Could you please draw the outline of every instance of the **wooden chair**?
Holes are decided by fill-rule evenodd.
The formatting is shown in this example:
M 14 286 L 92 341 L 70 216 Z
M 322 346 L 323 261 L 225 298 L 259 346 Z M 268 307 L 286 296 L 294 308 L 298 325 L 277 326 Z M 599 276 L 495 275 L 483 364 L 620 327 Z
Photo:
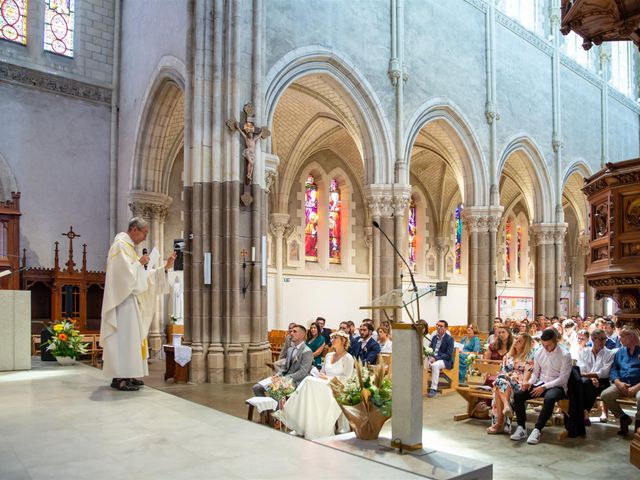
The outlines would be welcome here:
M 31 340 L 31 354 L 32 356 L 36 356 L 40 354 L 40 351 L 41 339 L 40 335 L 32 335 Z
M 385 371 L 386 371 L 389 378 L 391 378 L 392 374 L 392 354 L 390 353 L 383 353 L 385 354 L 380 354 L 380 362 L 382 362 L 385 366 Z
M 441 369 L 439 382 L 445 377 L 449 379 L 448 385 L 442 388 L 439 386 L 438 390 L 444 395 L 455 392 L 459 385 L 459 354 L 458 349 L 454 349 L 454 358 L 453 367 L 450 369 Z M 423 396 L 427 395 L 429 391 L 431 382 L 431 369 L 423 369 Z

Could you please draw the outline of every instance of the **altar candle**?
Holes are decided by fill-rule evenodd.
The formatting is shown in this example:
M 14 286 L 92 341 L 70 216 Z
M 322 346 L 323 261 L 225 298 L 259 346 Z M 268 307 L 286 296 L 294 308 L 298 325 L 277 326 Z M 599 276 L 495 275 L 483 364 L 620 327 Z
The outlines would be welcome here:
M 251 248 L 251 261 L 254 262 L 255 260 L 255 248 L 253 245 Z

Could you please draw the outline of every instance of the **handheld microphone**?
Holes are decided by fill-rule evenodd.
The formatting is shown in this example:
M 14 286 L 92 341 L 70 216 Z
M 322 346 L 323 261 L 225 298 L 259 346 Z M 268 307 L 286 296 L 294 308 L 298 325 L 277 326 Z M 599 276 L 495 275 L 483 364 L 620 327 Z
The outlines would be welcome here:
M 147 248 L 143 248 L 142 251 L 142 255 L 144 256 L 148 255 L 148 252 Z M 144 267 L 145 270 L 147 270 L 148 266 L 148 264 L 145 264 Z

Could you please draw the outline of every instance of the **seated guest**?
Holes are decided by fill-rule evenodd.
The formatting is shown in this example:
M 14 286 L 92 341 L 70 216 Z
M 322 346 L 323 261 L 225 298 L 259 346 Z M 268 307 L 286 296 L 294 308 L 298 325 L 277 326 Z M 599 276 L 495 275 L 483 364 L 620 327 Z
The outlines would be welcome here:
M 279 355 L 279 360 L 282 360 L 286 358 L 287 352 L 289 348 L 291 345 L 291 336 L 292 330 L 296 325 L 295 321 L 289 324 L 288 328 L 288 332 L 285 338 L 285 340 L 281 348 L 281 351 Z
M 511 405 L 515 393 L 521 391 L 523 384 L 527 382 L 533 367 L 533 353 L 531 336 L 526 333 L 519 333 L 516 338 L 509 352 L 504 356 L 501 370 L 494 383 L 492 408 L 493 412 L 493 425 L 487 429 L 487 433 L 493 434 L 504 432 L 510 433 L 512 412 Z M 505 430 L 505 420 L 508 426 Z
M 571 346 L 570 351 L 573 360 L 578 360 L 582 351 L 589 348 L 594 345 L 590 341 L 590 334 L 587 329 L 582 329 L 577 332 L 576 339 L 576 343 Z
M 390 338 L 389 339 L 390 332 L 387 326 L 380 326 L 377 331 L 378 333 L 378 341 L 381 349 L 380 353 L 392 353 L 392 342 Z
M 337 420 L 340 431 L 348 431 L 348 424 L 333 396 L 329 383 L 331 379 L 337 378 L 343 383 L 354 374 L 354 358 L 347 352 L 349 345 L 349 336 L 344 332 L 338 331 L 331 334 L 332 346 L 334 351 L 328 353 L 319 377 L 306 377 L 295 391 L 289 398 L 281 412 L 280 417 L 283 423 L 297 434 L 311 440 L 312 439 L 333 435 Z
M 622 346 L 616 351 L 610 374 L 611 386 L 602 392 L 601 399 L 616 418 L 620 418 L 620 427 L 619 434 L 626 435 L 632 422 L 631 418 L 623 412 L 616 400 L 620 398 L 636 398 L 635 430 L 640 428 L 640 338 L 638 332 L 629 327 L 624 327 L 620 333 L 619 339 Z
M 351 348 L 350 346 L 351 350 L 355 344 L 356 341 L 359 340 L 359 334 L 353 321 L 349 320 L 347 322 L 349 330 L 348 331 L 350 338 Z M 351 351 L 348 353 L 352 353 Z
M 467 365 L 466 362 L 469 353 L 479 353 L 481 350 L 481 345 L 479 337 L 477 336 L 478 330 L 474 323 L 467 326 L 467 334 L 460 342 L 463 346 L 462 352 L 460 353 L 459 370 L 459 381 L 463 382 L 466 376 Z
M 430 357 L 428 366 L 431 370 L 431 387 L 428 393 L 428 397 L 432 398 L 436 396 L 440 372 L 443 369 L 452 369 L 454 361 L 454 340 L 452 336 L 447 333 L 448 323 L 444 320 L 439 320 L 436 325 L 436 334 L 432 336 L 430 347 L 433 349 L 434 355 Z
M 339 327 L 339 331 L 342 331 L 348 334 L 349 336 L 349 327 L 347 322 L 340 322 Z
M 529 380 L 523 383 L 521 391 L 514 394 L 514 409 L 516 414 L 518 426 L 511 439 L 518 441 L 527 438 L 526 425 L 526 400 L 537 397 L 544 397 L 544 403 L 534 428 L 527 440 L 530 445 L 539 443 L 543 428 L 552 415 L 555 403 L 559 400 L 566 397 L 568 382 L 572 367 L 572 362 L 570 354 L 567 350 L 559 347 L 557 332 L 553 329 L 547 329 L 542 333 L 541 338 L 542 347 L 535 352 L 533 370 Z
M 614 359 L 615 353 L 605 348 L 606 336 L 604 330 L 596 329 L 591 336 L 593 344 L 593 348 L 584 348 L 579 354 L 577 361 L 577 365 L 580 369 L 584 391 L 584 411 L 585 425 L 590 425 L 589 412 L 592 409 L 596 399 L 604 390 L 610 386 L 609 377 L 611 367 Z M 585 335 L 582 330 L 578 335 Z
M 372 335 L 373 333 L 373 326 L 369 323 L 363 322 L 359 329 L 360 337 L 352 347 L 350 352 L 354 359 L 361 361 L 363 365 L 372 365 L 377 363 L 380 350 L 380 346 L 377 341 L 375 341 Z
M 380 326 L 382 327 L 386 327 L 389 331 L 388 337 L 390 338 L 388 339 L 392 339 L 392 329 L 391 322 L 390 322 L 387 320 L 381 320 L 380 322 Z
M 315 322 L 318 326 L 320 329 L 320 334 L 325 340 L 326 345 L 330 346 L 331 344 L 330 336 L 331 334 L 331 329 L 325 328 L 325 326 L 326 320 L 322 317 L 317 317 Z
M 571 320 L 564 320 L 562 324 L 564 332 L 564 337 L 568 345 L 570 350 L 577 348 L 578 341 L 577 336 L 577 332 L 575 328 L 575 323 Z
M 511 348 L 513 343 L 513 336 L 511 331 L 505 325 L 497 325 L 495 328 L 496 332 L 495 337 L 496 338 L 494 342 L 489 344 L 488 350 L 484 353 L 484 359 L 497 360 L 501 360 Z
M 607 341 L 606 342 L 605 347 L 611 350 L 617 349 L 621 347 L 621 342 L 618 334 L 616 331 L 615 326 L 613 321 L 609 319 L 603 322 L 603 329 L 607 337 Z
M 494 342 L 497 331 L 498 326 L 503 324 L 501 317 L 495 317 L 494 319 L 493 330 L 491 334 L 489 336 L 486 343 L 490 344 Z
M 303 325 L 296 325 L 291 332 L 291 345 L 288 349 L 285 358 L 284 369 L 279 373 L 254 385 L 253 389 L 255 396 L 265 396 L 266 392 L 265 388 L 270 384 L 272 379 L 276 376 L 280 376 L 291 379 L 296 387 L 310 373 L 313 361 L 313 353 L 305 343 L 306 329 Z
M 373 322 L 373 320 L 367 318 L 362 320 L 362 324 L 366 323 L 370 324 L 373 330 L 372 333 L 373 339 L 376 341 L 378 341 L 378 334 L 376 330 L 375 325 Z
M 324 352 L 326 346 L 325 339 L 320 333 L 320 326 L 315 322 L 310 325 L 308 332 L 306 341 L 306 345 L 309 347 L 313 354 L 313 364 L 316 368 L 320 368 L 322 363 L 322 355 Z

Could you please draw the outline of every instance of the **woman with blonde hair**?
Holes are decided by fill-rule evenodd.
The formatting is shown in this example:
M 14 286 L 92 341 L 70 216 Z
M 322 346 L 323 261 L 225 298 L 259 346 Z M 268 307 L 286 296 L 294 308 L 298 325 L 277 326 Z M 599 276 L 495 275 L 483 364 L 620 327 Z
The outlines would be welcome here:
M 511 406 L 514 393 L 519 392 L 531 374 L 533 367 L 533 358 L 532 337 L 526 333 L 519 333 L 509 352 L 504 356 L 501 370 L 494 383 L 492 408 L 493 412 L 492 426 L 487 429 L 487 433 L 494 434 L 503 432 L 510 433 L 511 429 L 511 418 L 513 414 Z
M 350 340 L 348 334 L 342 331 L 336 331 L 330 335 L 333 351 L 326 355 L 324 364 L 320 372 L 305 378 L 289 398 L 280 413 L 280 419 L 286 426 L 295 431 L 297 435 L 303 436 L 308 439 L 313 439 L 333 435 L 337 420 L 340 431 L 349 425 L 342 415 L 341 410 L 333 396 L 329 383 L 334 377 L 344 383 L 354 374 L 354 359 L 348 352 Z

